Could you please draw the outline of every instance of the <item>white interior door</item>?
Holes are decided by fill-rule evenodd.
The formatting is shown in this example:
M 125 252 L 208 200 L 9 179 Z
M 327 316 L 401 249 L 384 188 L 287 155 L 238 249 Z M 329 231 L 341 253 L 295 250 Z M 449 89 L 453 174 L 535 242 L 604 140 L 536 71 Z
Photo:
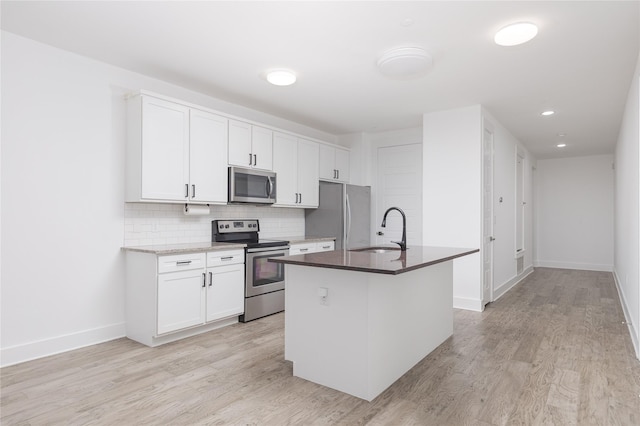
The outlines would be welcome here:
M 494 219 L 493 210 L 493 167 L 494 147 L 493 134 L 490 130 L 485 128 L 483 132 L 483 228 L 482 226 L 483 238 L 482 256 L 483 262 L 483 289 L 482 296 L 483 306 L 489 303 L 493 300 L 493 243 L 494 239 L 493 232 Z
M 404 145 L 378 148 L 377 155 L 377 175 L 375 223 L 373 227 L 377 230 L 376 244 L 392 244 L 391 241 L 400 241 L 402 236 L 402 216 L 396 211 L 389 212 L 385 228 L 380 227 L 385 211 L 390 207 L 398 207 L 403 210 L 407 218 L 407 245 L 422 245 L 422 144 L 417 144 Z

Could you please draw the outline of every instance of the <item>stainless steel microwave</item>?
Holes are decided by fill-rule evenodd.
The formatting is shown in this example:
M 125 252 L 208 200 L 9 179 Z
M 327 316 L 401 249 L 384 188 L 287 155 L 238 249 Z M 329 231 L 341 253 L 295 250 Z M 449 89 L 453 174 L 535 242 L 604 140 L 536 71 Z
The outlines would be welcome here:
M 230 203 L 272 204 L 276 202 L 276 173 L 270 171 L 266 171 L 236 167 L 229 167 L 229 174 L 228 199 Z

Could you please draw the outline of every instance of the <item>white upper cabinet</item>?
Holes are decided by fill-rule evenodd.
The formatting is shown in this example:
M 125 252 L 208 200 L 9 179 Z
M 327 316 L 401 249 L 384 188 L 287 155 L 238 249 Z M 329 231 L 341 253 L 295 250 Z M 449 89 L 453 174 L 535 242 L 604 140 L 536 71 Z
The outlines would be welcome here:
M 319 165 L 320 169 L 319 174 L 320 179 L 325 180 L 341 182 L 349 182 L 349 150 L 322 144 L 320 146 L 319 160 L 320 164 Z
M 229 127 L 228 150 L 228 164 L 236 166 L 266 170 L 273 170 L 273 132 L 270 130 L 239 121 L 229 120 Z
M 293 136 L 276 132 L 274 136 L 274 170 L 277 174 L 277 182 L 276 205 L 295 207 L 318 207 L 318 167 L 319 143 L 297 138 Z
M 195 202 L 227 202 L 227 119 L 207 112 L 191 109 L 190 114 L 190 201 Z
M 191 108 L 181 104 L 145 95 L 136 95 L 129 100 L 128 109 L 128 138 L 126 162 L 126 201 L 148 201 L 199 203 L 226 203 L 227 197 L 226 151 L 227 147 L 227 119 L 217 115 Z
M 319 145 L 318 143 L 302 139 L 298 139 L 297 161 L 298 169 L 297 181 L 298 185 L 298 191 L 300 195 L 299 204 L 305 207 L 318 207 L 319 203 Z
M 263 128 L 255 126 L 252 126 L 252 144 L 253 166 L 254 168 L 266 170 L 273 170 L 273 131 Z
M 274 135 L 273 163 L 276 174 L 276 204 L 283 206 L 292 206 L 297 204 L 298 197 L 297 178 L 297 172 L 298 168 L 297 161 L 297 149 L 298 143 L 296 137 L 276 132 Z
M 189 177 L 189 108 L 162 100 L 144 96 L 135 107 L 141 126 L 138 138 L 141 145 L 140 160 L 134 165 L 141 169 L 141 178 L 131 183 L 140 185 L 139 194 L 141 199 L 150 200 L 185 200 L 186 187 Z M 131 201 L 140 201 L 136 199 Z

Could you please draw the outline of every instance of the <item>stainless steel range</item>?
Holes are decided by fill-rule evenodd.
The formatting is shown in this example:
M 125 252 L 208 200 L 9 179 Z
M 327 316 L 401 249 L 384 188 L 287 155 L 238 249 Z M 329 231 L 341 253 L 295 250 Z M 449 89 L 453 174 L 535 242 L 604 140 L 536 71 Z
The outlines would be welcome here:
M 259 222 L 256 218 L 249 220 L 212 220 L 212 242 L 246 243 L 245 254 L 245 307 L 244 314 L 239 318 L 241 322 L 246 322 L 279 312 L 284 311 L 284 302 L 285 276 L 284 265 L 268 262 L 269 258 L 289 255 L 289 241 L 259 239 Z

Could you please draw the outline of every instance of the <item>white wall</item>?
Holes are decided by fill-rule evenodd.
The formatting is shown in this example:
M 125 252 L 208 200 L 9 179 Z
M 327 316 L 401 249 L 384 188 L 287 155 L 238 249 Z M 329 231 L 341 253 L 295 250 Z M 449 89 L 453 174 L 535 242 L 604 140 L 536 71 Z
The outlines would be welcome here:
M 423 240 L 424 245 L 481 248 L 481 167 L 482 163 L 481 150 L 481 107 L 477 105 L 458 109 L 428 113 L 423 116 Z M 477 310 L 481 310 L 482 283 L 481 278 L 481 259 L 480 252 L 454 260 L 454 307 Z
M 640 58 L 639 58 L 630 89 L 615 152 L 615 227 L 614 274 L 631 334 L 638 359 L 640 358 L 640 204 L 640 153 L 639 149 L 640 139 Z
M 315 138 L 335 142 L 335 137 L 291 122 L 202 95 L 182 88 L 3 32 L 2 37 L 2 161 L 1 170 L 2 242 L 0 363 L 6 365 L 119 337 L 124 336 L 124 259 L 120 249 L 123 245 L 125 216 L 124 193 L 125 93 L 141 89 L 146 89 Z
M 603 271 L 612 271 L 613 264 L 614 175 L 612 154 L 595 156 L 538 160 L 537 165 L 537 253 L 536 266 Z
M 425 245 L 482 248 L 482 138 L 483 126 L 490 126 L 494 135 L 494 219 L 493 273 L 494 299 L 503 294 L 532 271 L 532 211 L 530 205 L 525 212 L 525 251 L 523 272 L 518 273 L 516 266 L 515 202 L 516 188 L 515 170 L 517 152 L 523 153 L 525 160 L 525 199 L 532 200 L 531 170 L 532 158 L 520 143 L 485 109 L 478 105 L 469 107 L 425 114 L 423 121 L 423 241 Z M 482 252 L 455 260 L 454 265 L 454 307 L 479 311 L 483 309 L 482 300 Z

